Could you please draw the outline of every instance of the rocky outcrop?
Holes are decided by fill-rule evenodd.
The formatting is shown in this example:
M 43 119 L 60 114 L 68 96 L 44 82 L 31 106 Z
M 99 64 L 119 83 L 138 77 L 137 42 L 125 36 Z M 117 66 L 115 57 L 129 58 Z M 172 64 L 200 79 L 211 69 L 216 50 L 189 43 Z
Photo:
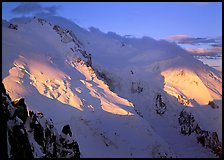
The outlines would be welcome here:
M 216 109 L 220 107 L 217 105 L 217 103 L 216 105 L 214 101 L 209 101 L 208 104 L 209 106 L 210 104 L 211 108 Z
M 182 110 L 178 119 L 181 127 L 181 133 L 188 136 L 194 133 L 195 134 L 197 135 L 197 142 L 201 144 L 202 146 L 210 149 L 216 156 L 221 158 L 222 156 L 222 144 L 219 140 L 218 135 L 216 132 L 207 131 L 202 129 L 201 128 L 195 120 L 193 115 L 183 110 L 183 112 Z
M 53 28 L 60 36 L 61 37 L 61 41 L 64 43 L 74 42 L 79 49 L 80 46 L 84 46 L 83 45 L 78 39 L 74 33 L 70 30 L 64 29 L 61 27 L 57 25 L 54 25 Z
M 11 103 L 16 109 L 14 115 L 21 119 L 24 123 L 25 122 L 28 116 L 27 107 L 24 101 L 24 98 L 20 98 L 22 99 L 17 99 L 11 102 Z
M 62 158 L 64 157 L 69 158 L 73 157 L 71 158 L 80 158 L 80 155 L 78 143 L 72 139 L 72 133 L 70 129 L 70 126 L 69 125 L 65 125 L 63 128 L 62 132 L 59 137 L 60 147 L 58 151 L 58 157 Z
M 1 148 L 3 148 L 1 152 L 2 158 L 61 158 L 80 158 L 80 153 L 78 144 L 72 137 L 72 133 L 69 125 L 65 125 L 60 135 L 58 133 L 51 119 L 46 118 L 41 112 L 35 114 L 31 109 L 28 113 L 24 98 L 18 99 L 12 102 L 10 98 L 6 93 L 3 83 L 2 85 L 2 106 L 0 110 L 1 118 L 1 129 L 2 139 Z
M 115 89 L 114 80 L 108 76 L 108 74 L 103 71 L 100 71 L 95 68 L 94 67 L 94 71 L 97 77 L 98 78 L 104 81 L 108 86 L 111 91 L 114 91 Z
M 193 116 L 194 115 L 189 114 L 185 111 L 183 111 L 185 110 L 181 111 L 179 118 L 178 118 L 180 126 L 181 126 L 181 133 L 185 135 L 189 135 L 188 136 L 195 131 L 195 130 L 197 126 L 197 124 Z
M 158 94 L 156 100 L 156 110 L 157 114 L 161 115 L 165 113 L 166 109 L 166 105 L 162 100 L 162 98 L 161 94 Z
M 92 58 L 91 54 L 88 54 L 87 52 L 80 49 L 79 48 L 79 52 L 83 55 L 82 56 L 87 59 L 86 65 L 88 66 L 86 67 L 92 67 Z
M 18 26 L 19 25 L 10 23 L 8 27 L 8 28 L 16 30 L 18 30 Z
M 201 144 L 202 144 L 203 147 L 210 148 L 211 150 L 216 156 L 221 158 L 222 156 L 222 144 L 219 140 L 218 136 L 216 132 L 213 132 L 202 130 L 201 129 L 199 135 L 198 133 L 197 142 Z
M 38 23 L 41 23 L 39 24 L 43 25 L 48 22 L 46 20 L 41 18 L 37 18 Z
M 29 142 L 28 136 L 24 126 L 24 122 L 26 118 L 22 116 L 25 115 L 23 111 L 23 110 L 20 103 L 18 108 L 15 107 L 11 104 L 19 104 L 16 102 L 11 102 L 11 98 L 6 94 L 5 89 L 3 83 L 2 86 L 2 101 L 1 112 L 1 116 L 3 116 L 3 119 L 1 119 L 1 124 L 3 124 L 3 127 L 1 127 L 4 139 L 6 140 L 1 144 L 4 151 L 5 153 L 5 150 L 7 154 L 6 157 L 9 158 L 19 158 L 17 159 L 24 158 L 33 158 L 32 150 L 31 146 Z
M 186 98 L 182 95 L 178 95 L 178 102 L 179 102 L 183 105 L 188 106 L 190 104 L 190 100 Z

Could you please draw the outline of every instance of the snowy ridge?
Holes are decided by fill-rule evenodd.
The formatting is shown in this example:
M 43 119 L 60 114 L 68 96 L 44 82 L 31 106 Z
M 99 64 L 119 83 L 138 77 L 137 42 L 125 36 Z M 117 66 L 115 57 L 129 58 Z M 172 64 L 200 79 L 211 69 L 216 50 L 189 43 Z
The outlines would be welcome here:
M 53 119 L 57 128 L 61 128 L 65 123 L 70 125 L 79 145 L 83 157 L 216 157 L 210 150 L 201 146 L 194 135 L 186 136 L 180 134 L 180 126 L 178 119 L 182 110 L 186 107 L 194 114 L 198 124 L 205 130 L 217 133 L 219 140 L 222 136 L 221 127 L 221 104 L 216 110 L 208 105 L 209 101 L 220 103 L 222 97 L 221 78 L 217 73 L 197 60 L 175 45 L 165 41 L 159 41 L 146 37 L 139 39 L 132 37 L 124 37 L 111 33 L 106 34 L 94 28 L 88 31 L 65 19 L 57 17 L 50 17 L 46 20 L 35 18 L 26 22 L 14 20 L 13 23 L 18 24 L 18 30 L 8 28 L 7 25 L 3 25 L 3 82 L 10 96 L 14 99 L 24 96 L 30 109 L 42 112 Z M 198 93 L 199 89 L 203 94 Z

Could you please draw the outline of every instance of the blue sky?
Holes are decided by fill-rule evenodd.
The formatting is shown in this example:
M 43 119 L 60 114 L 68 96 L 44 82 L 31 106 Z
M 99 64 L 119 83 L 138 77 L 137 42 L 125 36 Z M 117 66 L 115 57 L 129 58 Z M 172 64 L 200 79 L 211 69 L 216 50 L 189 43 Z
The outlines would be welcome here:
M 122 35 L 132 34 L 138 37 L 145 36 L 149 36 L 158 39 L 173 35 L 177 35 L 181 34 L 201 37 L 207 36 L 211 37 L 220 36 L 222 33 L 222 3 L 220 2 L 202 3 L 184 2 L 139 2 L 141 3 L 133 2 L 67 2 L 63 3 L 59 2 L 41 2 L 41 6 L 60 6 L 57 10 L 57 14 L 72 20 L 81 26 L 87 28 L 91 26 L 96 27 L 105 32 L 112 31 Z M 27 14 L 12 13 L 11 10 L 21 4 L 17 2 L 3 2 L 2 17 L 8 20 L 12 18 Z
M 29 2 L 25 3 L 13 2 L 2 2 L 2 13 L 3 19 L 9 20 L 14 17 L 27 16 L 33 16 L 38 14 L 45 15 L 56 15 L 64 17 L 73 21 L 82 27 L 87 28 L 94 26 L 104 32 L 112 31 L 122 35 L 133 35 L 136 37 L 148 36 L 157 39 L 167 39 L 175 42 L 185 48 L 191 48 L 195 49 L 200 48 L 204 48 L 204 53 L 221 50 L 222 22 L 222 2 L 62 2 L 45 2 L 35 3 Z M 220 47 L 211 50 L 211 45 Z M 190 50 L 196 53 L 197 51 Z M 203 38 L 200 40 L 196 38 Z

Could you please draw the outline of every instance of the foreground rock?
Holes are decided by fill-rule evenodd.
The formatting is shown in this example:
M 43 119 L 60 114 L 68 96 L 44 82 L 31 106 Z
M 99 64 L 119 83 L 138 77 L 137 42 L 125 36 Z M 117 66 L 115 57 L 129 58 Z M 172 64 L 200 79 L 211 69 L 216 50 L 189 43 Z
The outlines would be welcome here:
M 221 158 L 222 156 L 222 142 L 220 142 L 218 136 L 217 132 L 206 131 L 206 130 L 201 129 L 201 128 L 195 120 L 193 115 L 183 110 L 180 114 L 179 118 L 178 118 L 181 129 L 181 133 L 188 136 L 194 133 L 195 134 L 197 135 L 197 142 L 201 144 L 202 146 L 210 149 L 217 157 Z
M 2 93 L 2 106 L 0 110 L 1 122 L 1 137 L 2 141 L 1 146 L 2 150 L 1 157 L 4 158 L 59 158 L 80 158 L 80 154 L 79 147 L 78 143 L 73 139 L 71 130 L 69 125 L 65 125 L 62 130 L 61 134 L 58 133 L 51 119 L 47 119 L 42 113 L 35 113 L 32 111 L 28 111 L 25 102 L 24 98 L 19 99 L 12 101 L 8 94 L 7 96 L 3 83 L 1 87 Z

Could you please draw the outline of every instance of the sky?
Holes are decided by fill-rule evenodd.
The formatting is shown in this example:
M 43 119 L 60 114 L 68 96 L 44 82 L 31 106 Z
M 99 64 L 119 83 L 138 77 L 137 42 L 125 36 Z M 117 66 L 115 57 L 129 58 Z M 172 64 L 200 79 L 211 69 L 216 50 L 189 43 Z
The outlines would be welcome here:
M 222 2 L 38 2 L 27 2 L 23 3 L 15 2 L 2 2 L 2 18 L 8 20 L 9 20 L 15 17 L 28 16 L 50 16 L 55 15 L 65 17 L 86 29 L 92 26 L 100 29 L 101 31 L 106 33 L 110 31 L 114 32 L 120 35 L 132 35 L 139 38 L 144 36 L 148 36 L 158 40 L 163 39 L 176 43 L 193 54 L 201 54 L 201 55 L 222 53 Z
M 55 7 L 55 15 L 62 16 L 74 21 L 82 27 L 87 28 L 93 26 L 104 32 L 112 31 L 122 35 L 131 34 L 137 37 L 148 36 L 158 39 L 174 35 L 187 35 L 201 37 L 205 35 L 211 37 L 220 36 L 222 33 L 222 2 L 148 2 L 78 2 L 40 2 L 39 4 L 43 7 Z M 3 2 L 3 7 L 2 14 L 3 18 L 8 20 L 14 17 L 32 15 L 27 12 L 12 12 L 12 10 L 22 4 L 18 2 Z

